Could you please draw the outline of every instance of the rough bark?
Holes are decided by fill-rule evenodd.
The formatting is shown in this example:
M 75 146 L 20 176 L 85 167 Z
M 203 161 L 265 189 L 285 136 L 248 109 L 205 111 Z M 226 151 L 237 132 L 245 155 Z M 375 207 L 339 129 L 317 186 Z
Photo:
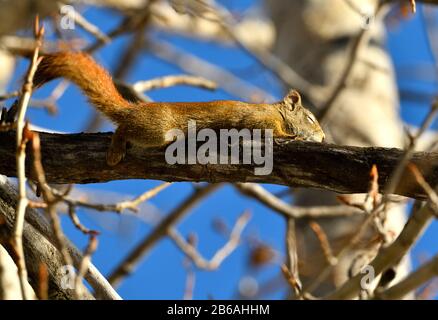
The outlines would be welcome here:
M 255 165 L 203 165 L 199 164 L 189 165 L 168 165 L 165 160 L 165 148 L 147 148 L 131 147 L 123 162 L 114 167 L 109 167 L 105 162 L 106 153 L 111 137 L 110 133 L 80 134 L 57 134 L 41 133 L 42 156 L 48 182 L 53 183 L 90 183 L 124 179 L 153 179 L 169 181 L 242 182 L 250 182 L 271 183 L 296 187 L 319 188 L 344 193 L 366 192 L 369 187 L 369 173 L 373 164 L 377 165 L 380 177 L 379 182 L 382 187 L 387 181 L 403 152 L 399 149 L 350 147 L 316 143 L 296 142 L 274 144 L 273 169 L 271 174 L 258 176 L 254 174 Z M 12 177 L 16 175 L 14 133 L 0 133 L 0 173 Z M 438 182 L 438 154 L 421 152 L 415 154 L 412 160 L 426 176 L 431 184 Z M 425 193 L 416 183 L 414 177 L 406 172 L 403 181 L 396 190 L 396 194 L 417 198 L 425 198 Z M 28 172 L 31 178 L 33 172 Z M 31 160 L 29 156 L 28 166 Z
M 33 209 L 27 209 L 26 214 L 26 219 L 24 227 L 24 236 L 23 240 L 25 251 L 26 266 L 29 274 L 30 283 L 37 292 L 39 277 L 39 269 L 41 264 L 44 264 L 47 268 L 48 273 L 49 299 L 75 299 L 73 290 L 63 288 L 62 283 L 64 278 L 62 257 L 59 252 L 53 244 L 54 238 L 53 233 L 46 219 L 37 211 Z M 15 210 L 17 203 L 17 196 L 16 192 L 7 182 L 4 176 L 0 176 L 0 217 L 5 222 L 0 225 L 0 236 L 4 241 L 4 245 L 10 253 L 13 252 L 7 241 L 10 237 L 12 231 L 15 214 Z M 87 290 L 84 294 L 84 299 L 95 299 Z M 73 254 L 78 254 L 77 249 L 73 249 Z

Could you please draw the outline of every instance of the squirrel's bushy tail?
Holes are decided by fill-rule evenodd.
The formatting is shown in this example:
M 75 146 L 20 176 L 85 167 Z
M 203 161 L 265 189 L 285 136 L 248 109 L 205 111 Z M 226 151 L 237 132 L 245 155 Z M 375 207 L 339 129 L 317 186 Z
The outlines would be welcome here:
M 111 77 L 105 69 L 95 62 L 93 58 L 86 54 L 78 52 L 57 52 L 59 53 L 48 54 L 44 55 L 40 63 L 34 76 L 34 86 L 39 87 L 48 82 L 54 79 L 62 77 L 76 84 L 82 90 L 89 100 L 97 109 L 116 122 L 121 118 L 126 116 L 125 109 L 131 105 L 121 96 L 114 85 Z

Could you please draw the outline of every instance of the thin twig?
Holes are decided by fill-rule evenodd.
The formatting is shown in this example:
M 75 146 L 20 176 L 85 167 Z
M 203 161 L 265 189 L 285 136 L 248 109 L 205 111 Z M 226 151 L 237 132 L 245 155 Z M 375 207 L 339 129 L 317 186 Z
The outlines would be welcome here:
M 119 212 L 121 212 L 126 209 L 128 209 L 134 212 L 138 212 L 138 206 L 142 203 L 149 200 L 154 197 L 156 196 L 163 190 L 173 184 L 171 183 L 173 182 L 165 182 L 145 192 L 139 196 L 132 200 L 128 201 L 122 201 L 115 205 L 116 210 L 114 211 Z
M 39 134 L 33 131 L 31 142 L 32 140 L 33 160 L 33 168 L 36 178 L 39 187 L 42 193 L 44 201 L 47 205 L 45 209 L 49 216 L 55 237 L 57 249 L 60 251 L 62 257 L 65 264 L 69 266 L 73 266 L 73 260 L 67 248 L 66 239 L 62 230 L 60 219 L 57 213 L 56 209 L 56 205 L 59 200 L 55 196 L 47 185 L 44 171 L 41 160 L 41 152 Z
M 384 291 L 377 293 L 375 298 L 388 300 L 393 299 L 401 299 L 409 293 L 413 291 L 432 279 L 438 276 L 438 254 L 435 257 L 402 280 L 393 286 L 389 288 Z
M 268 191 L 258 184 L 252 183 L 237 183 L 234 184 L 238 191 L 247 196 L 254 198 L 264 205 L 287 218 L 292 218 L 296 219 L 305 218 L 315 218 L 330 217 L 349 216 L 361 214 L 365 212 L 358 208 L 343 206 L 323 206 L 301 207 L 293 206 L 285 202 Z
M 139 196 L 131 200 L 123 201 L 113 204 L 91 203 L 66 196 L 59 193 L 55 190 L 53 190 L 58 197 L 68 205 L 74 207 L 82 207 L 99 211 L 107 211 L 119 213 L 126 209 L 136 212 L 138 211 L 138 206 L 142 203 L 156 196 L 160 192 L 172 184 L 171 182 L 165 182 L 145 192 Z
M 211 271 L 217 269 L 222 263 L 237 247 L 240 242 L 241 235 L 250 218 L 249 212 L 244 212 L 237 220 L 231 232 L 229 239 L 223 247 L 218 250 L 210 260 L 206 260 L 197 250 L 195 246 L 186 241 L 175 228 L 169 228 L 168 233 L 169 237 L 173 240 L 183 253 L 187 255 L 198 268 Z
M 347 245 L 342 248 L 334 257 L 333 262 L 338 262 L 349 252 L 354 248 L 365 235 L 368 229 L 374 220 L 383 209 L 384 205 L 380 204 L 372 210 L 361 224 L 359 228 L 354 235 Z M 303 289 L 304 292 L 311 293 L 318 288 L 319 285 L 329 276 L 336 264 L 330 264 L 324 269 L 323 269 L 315 279 Z
M 146 20 L 149 20 L 150 16 L 150 6 L 157 0 L 148 1 L 144 8 L 143 8 L 136 14 L 124 19 L 124 20 L 105 36 L 111 40 L 115 39 L 115 38 L 132 31 L 136 30 L 143 25 L 144 25 Z M 101 39 L 97 39 L 96 42 L 87 47 L 84 51 L 88 53 L 92 53 L 98 50 L 107 43 Z
M 41 262 L 47 265 L 51 284 L 49 288 L 50 295 L 55 294 L 56 296 L 73 298 L 73 293 L 66 288 L 61 287 L 65 274 L 59 271 L 65 266 L 63 260 L 56 247 L 57 242 L 52 228 L 46 219 L 41 219 L 41 212 L 28 207 L 26 214 L 26 220 L 25 239 L 24 246 L 29 248 L 30 258 L 27 265 L 32 264 L 32 268 L 35 273 L 35 267 Z M 14 207 L 16 207 L 18 200 L 16 189 L 8 180 L 3 178 L 0 182 L 3 204 L 6 205 L 6 211 L 0 210 L 0 224 L 3 216 L 7 222 L 5 227 L 12 232 L 15 215 Z M 92 263 L 85 277 L 90 286 L 94 289 L 97 298 L 109 300 L 119 300 L 121 298 L 109 284 L 96 267 Z M 79 265 L 82 258 L 82 253 L 67 239 L 66 243 L 74 261 L 75 265 Z M 92 293 L 88 293 L 88 299 L 93 299 Z M 33 279 L 38 278 L 34 275 Z M 38 280 L 33 281 L 38 282 Z
M 412 13 L 416 13 L 416 1 L 414 0 L 408 0 L 410 1 L 411 9 Z
M 170 63 L 179 67 L 187 73 L 199 75 L 205 78 L 210 79 L 219 85 L 222 89 L 236 97 L 240 97 L 245 100 L 250 101 L 261 101 L 265 100 L 272 101 L 278 100 L 265 91 L 253 85 L 242 80 L 231 73 L 219 67 L 189 53 L 180 49 L 165 41 L 154 40 L 149 42 L 147 48 L 149 50 L 156 56 Z
M 25 285 L 27 282 L 27 272 L 24 255 L 22 239 L 26 208 L 28 204 L 26 193 L 25 159 L 26 159 L 25 149 L 27 138 L 25 135 L 25 116 L 32 92 L 33 77 L 35 73 L 40 60 L 39 55 L 39 50 L 42 44 L 42 40 L 44 35 L 44 27 L 40 27 L 38 16 L 35 20 L 34 36 L 37 41 L 32 58 L 22 90 L 22 95 L 18 104 L 18 112 L 16 136 L 17 155 L 16 160 L 18 182 L 19 200 L 16 212 L 16 218 L 13 231 L 13 241 L 17 256 L 17 265 L 23 299 L 28 299 L 26 292 Z
M 420 209 L 414 208 L 411 216 L 397 239 L 389 246 L 381 250 L 369 265 L 374 271 L 374 275 L 377 276 L 396 263 L 406 254 L 421 235 L 433 219 L 433 212 L 428 205 L 423 205 Z M 328 299 L 345 299 L 354 298 L 361 289 L 361 281 L 363 274 L 359 273 L 350 279 L 334 292 L 326 297 Z
M 390 179 L 386 185 L 383 193 L 386 196 L 394 193 L 399 182 L 407 165 L 412 157 L 414 153 L 417 142 L 424 132 L 428 129 L 432 122 L 435 116 L 438 111 L 438 97 L 432 104 L 430 109 L 417 132 L 410 140 L 409 146 L 405 151 L 397 166 L 394 170 Z
M 79 265 L 82 260 L 78 261 L 77 255 L 72 256 L 70 253 L 68 242 L 63 233 L 59 218 L 56 209 L 56 204 L 61 200 L 53 194 L 51 188 L 47 185 L 43 168 L 41 162 L 40 142 L 38 133 L 33 133 L 32 142 L 34 160 L 33 163 L 33 167 L 37 178 L 38 184 L 41 189 L 44 200 L 47 204 L 46 211 L 49 215 L 56 243 L 55 244 L 57 248 L 60 252 L 65 265 L 72 266 L 76 263 Z M 88 262 L 89 268 L 86 270 L 89 275 L 88 279 L 89 279 L 91 285 L 96 288 L 96 294 L 104 294 L 106 297 L 110 297 L 114 299 L 120 299 L 120 297 L 102 276 L 98 270 L 93 265 Z M 90 236 L 96 236 L 92 232 Z
M 185 261 L 187 262 L 185 267 L 187 275 L 186 278 L 185 288 L 184 293 L 183 300 L 191 300 L 193 299 L 196 276 L 191 264 L 189 261 Z
M 369 190 L 366 196 L 365 203 L 366 203 L 368 199 L 372 199 L 372 208 L 373 208 L 377 207 L 379 198 L 379 189 L 378 178 L 379 178 L 377 166 L 374 163 L 370 172 L 370 183 Z
M 80 221 L 80 220 L 75 211 L 75 207 L 73 205 L 69 205 L 68 208 L 68 213 L 71 220 L 76 228 L 84 234 L 89 235 L 98 235 L 99 233 L 98 231 L 92 230 L 84 226 Z
M 239 36 L 239 32 L 237 32 L 235 27 L 237 24 L 232 14 L 224 7 L 216 3 L 215 4 L 203 3 L 203 5 L 209 10 L 210 15 L 206 16 L 201 14 L 201 17 L 208 19 L 212 14 L 215 16 L 214 21 L 218 23 L 229 36 L 237 45 L 241 49 L 256 59 L 260 63 L 269 70 L 277 77 L 288 87 L 293 87 L 304 93 L 310 100 L 318 101 L 321 97 L 322 89 L 309 82 L 292 69 L 289 65 L 274 55 L 268 50 L 264 48 L 248 45 L 243 38 Z
M 7 93 L 0 95 L 0 101 L 6 100 L 12 98 L 20 96 L 22 92 L 17 90 L 18 91 L 12 91 L 14 92 Z
M 326 234 L 319 224 L 315 221 L 310 221 L 309 224 L 310 227 L 317 237 L 324 255 L 329 265 L 333 265 L 337 264 L 337 260 L 333 253 L 333 251 L 331 248 L 330 243 Z
M 292 273 L 289 269 L 286 264 L 282 264 L 281 267 L 282 274 L 284 278 L 285 278 L 287 282 L 294 291 L 297 296 L 301 299 L 305 297 L 303 295 L 302 292 L 301 283 L 298 283 L 297 279 Z
M 437 296 L 438 290 L 438 277 L 437 277 L 427 283 L 422 287 L 417 293 L 416 291 L 415 298 L 417 300 L 429 300 L 433 299 Z
M 410 163 L 408 166 L 409 170 L 412 172 L 415 177 L 416 180 L 421 187 L 425 190 L 426 194 L 428 194 L 429 200 L 435 213 L 438 214 L 438 196 L 434 189 L 427 182 L 424 178 L 424 177 L 418 169 L 414 164 Z
M 107 43 L 111 42 L 111 38 L 109 37 L 103 32 L 95 25 L 90 22 L 84 17 L 76 10 L 72 11 L 67 9 L 64 13 L 65 15 L 71 19 L 78 25 L 87 32 L 94 36 L 95 37 L 104 44 L 109 44 Z M 61 9 L 65 4 L 61 3 L 58 3 L 58 7 Z
M 97 238 L 95 235 L 90 235 L 89 241 L 86 249 L 85 250 L 81 263 L 80 263 L 78 268 L 78 272 L 75 278 L 75 290 L 76 298 L 80 300 L 83 296 L 83 286 L 82 280 L 84 276 L 87 272 L 89 268 L 91 262 L 91 258 L 92 254 L 96 251 L 98 243 Z
M 50 96 L 46 98 L 40 100 L 32 99 L 30 103 L 31 108 L 32 107 L 38 107 L 46 109 L 49 113 L 53 115 L 57 113 L 58 109 L 57 104 L 57 102 L 62 96 L 65 92 L 69 85 L 69 84 L 65 79 L 58 84 L 52 92 Z
M 172 227 L 189 212 L 192 208 L 198 204 L 198 202 L 221 186 L 220 184 L 211 184 L 197 189 L 184 201 L 158 224 L 153 231 L 144 238 L 113 271 L 108 278 L 110 283 L 115 286 L 121 282 L 125 276 L 129 275 L 140 261 L 152 248 L 160 239 L 167 235 L 168 230 Z
M 217 89 L 217 84 L 212 81 L 199 76 L 181 75 L 171 75 L 149 80 L 142 81 L 138 81 L 132 85 L 133 89 L 138 92 L 150 91 L 156 89 L 166 88 L 179 85 L 185 85 L 199 87 L 204 89 L 213 90 Z
M 330 116 L 334 111 L 336 105 L 335 103 L 345 87 L 354 67 L 355 66 L 362 48 L 368 41 L 368 34 L 369 36 L 368 28 L 362 28 L 354 39 L 349 52 L 347 59 L 347 63 L 341 74 L 339 79 L 332 92 L 329 97 L 325 103 L 320 109 L 318 116 L 319 121 L 324 124 L 326 122 L 330 119 Z M 376 18 L 383 10 L 382 9 L 384 6 L 384 1 L 380 0 L 375 11 Z
M 286 264 L 282 269 L 283 273 L 288 276 L 287 278 L 289 283 L 291 284 L 295 293 L 296 297 L 301 298 L 303 297 L 302 285 L 299 274 L 298 263 L 298 251 L 296 235 L 296 226 L 295 219 L 291 218 L 286 218 L 286 252 L 287 260 Z

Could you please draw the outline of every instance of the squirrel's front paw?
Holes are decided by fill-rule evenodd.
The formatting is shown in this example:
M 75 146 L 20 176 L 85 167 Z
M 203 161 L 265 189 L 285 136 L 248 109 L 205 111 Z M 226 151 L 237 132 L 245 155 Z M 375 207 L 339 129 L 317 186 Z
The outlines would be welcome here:
M 116 151 L 114 149 L 110 149 L 107 151 L 106 160 L 107 164 L 112 167 L 116 165 L 124 159 L 125 153 Z
M 277 145 L 285 145 L 295 141 L 297 141 L 297 139 L 293 138 L 274 138 L 274 143 Z

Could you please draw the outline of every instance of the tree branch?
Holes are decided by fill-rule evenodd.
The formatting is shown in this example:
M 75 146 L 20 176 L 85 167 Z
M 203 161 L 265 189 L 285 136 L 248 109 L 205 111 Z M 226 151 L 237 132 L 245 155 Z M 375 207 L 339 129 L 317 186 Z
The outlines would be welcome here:
M 33 284 L 37 284 L 40 264 L 46 265 L 48 273 L 49 299 L 75 299 L 74 291 L 64 287 L 65 278 L 64 265 L 60 254 L 54 245 L 55 241 L 55 237 L 51 228 L 47 220 L 37 210 L 27 207 L 25 219 L 23 238 L 27 268 L 29 272 L 29 278 L 34 280 Z M 17 193 L 5 178 L 0 175 L 0 220 L 4 219 L 6 223 L 0 224 L 0 239 L 7 239 L 12 231 L 13 222 L 15 217 L 15 209 L 17 201 Z M 120 297 L 93 264 L 90 264 L 88 271 L 84 276 L 87 281 L 95 291 L 95 295 L 99 298 L 109 300 L 120 299 Z M 76 265 L 82 261 L 82 254 L 74 245 L 67 241 L 68 249 Z M 86 290 L 86 295 L 82 298 L 89 299 L 94 299 L 93 295 Z
M 375 298 L 378 299 L 391 300 L 400 299 L 409 293 L 415 290 L 425 283 L 431 280 L 438 275 L 438 255 L 437 255 L 425 264 L 420 267 L 415 271 L 410 274 L 400 282 L 396 284 L 392 287 L 384 291 L 377 294 Z
M 136 266 L 146 254 L 148 254 L 157 242 L 167 235 L 173 226 L 175 225 L 186 215 L 203 199 L 218 188 L 220 187 L 220 183 L 215 185 L 208 185 L 195 190 L 192 194 L 162 220 L 159 223 L 150 234 L 146 235 L 143 239 L 112 272 L 108 277 L 109 281 L 113 286 L 117 286 L 122 280 L 134 270 Z
M 254 175 L 254 165 L 232 165 L 228 164 L 208 165 L 168 165 L 165 160 L 165 148 L 142 148 L 135 146 L 130 148 L 124 161 L 115 167 L 109 167 L 106 163 L 106 152 L 110 142 L 111 134 L 105 133 L 81 134 L 57 134 L 41 133 L 41 145 L 42 157 L 48 183 L 87 183 L 126 179 L 149 179 L 169 181 L 242 182 L 258 182 L 300 187 L 325 189 L 341 193 L 364 193 L 368 191 L 370 169 L 375 163 L 379 170 L 379 187 L 383 188 L 403 154 L 403 150 L 371 147 L 366 148 L 304 142 L 293 142 L 285 144 L 274 144 L 273 157 L 273 172 L 268 175 Z M 0 132 L 0 173 L 12 177 L 16 175 L 14 132 Z M 425 177 L 430 186 L 438 184 L 438 153 L 419 152 L 414 154 L 411 160 Z M 405 170 L 400 183 L 395 190 L 396 194 L 425 200 L 427 196 L 410 171 Z M 32 172 L 27 172 L 30 178 L 34 177 Z M 29 171 L 31 158 L 26 169 Z
M 379 275 L 387 269 L 395 264 L 402 259 L 417 241 L 429 225 L 434 217 L 434 213 L 428 204 L 423 204 L 421 208 L 414 208 L 414 211 L 406 223 L 404 228 L 396 240 L 389 246 L 380 250 L 379 254 L 368 265 L 373 268 L 375 276 Z M 363 273 L 358 273 L 326 298 L 330 300 L 337 299 L 349 299 L 354 298 L 361 289 L 361 280 L 363 276 Z

